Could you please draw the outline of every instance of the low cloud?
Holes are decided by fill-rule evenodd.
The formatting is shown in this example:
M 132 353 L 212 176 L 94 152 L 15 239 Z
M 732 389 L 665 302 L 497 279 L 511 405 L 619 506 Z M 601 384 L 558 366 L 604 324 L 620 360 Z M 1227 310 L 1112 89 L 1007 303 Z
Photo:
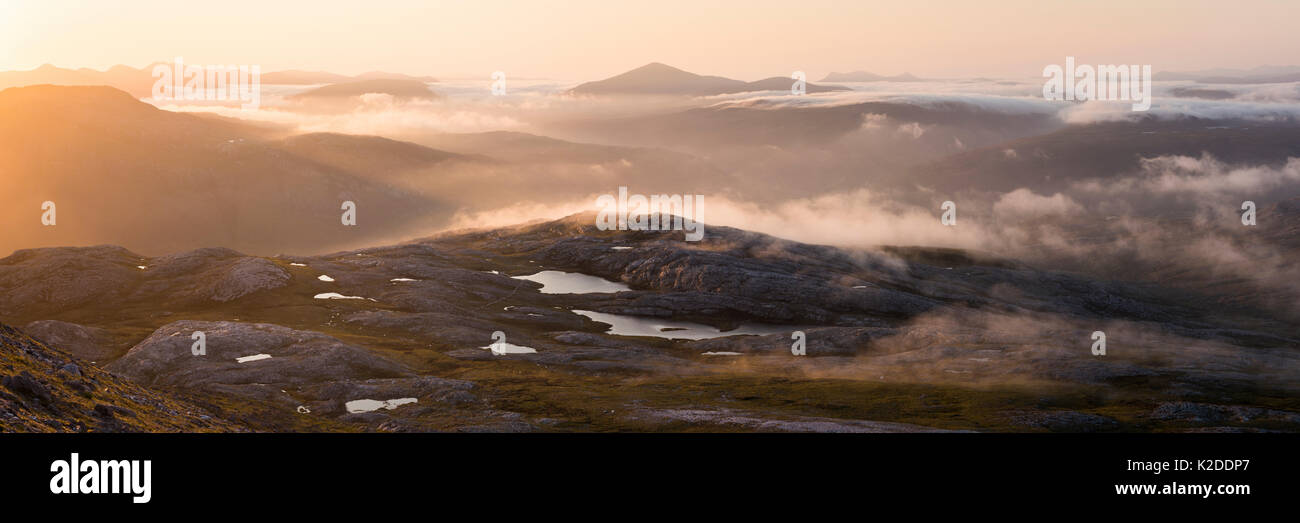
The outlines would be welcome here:
M 994 214 L 1000 217 L 1037 217 L 1049 215 L 1070 215 L 1082 213 L 1083 207 L 1067 196 L 1059 193 L 1048 196 L 1040 196 L 1025 188 L 1021 188 L 1001 196 L 993 205 Z

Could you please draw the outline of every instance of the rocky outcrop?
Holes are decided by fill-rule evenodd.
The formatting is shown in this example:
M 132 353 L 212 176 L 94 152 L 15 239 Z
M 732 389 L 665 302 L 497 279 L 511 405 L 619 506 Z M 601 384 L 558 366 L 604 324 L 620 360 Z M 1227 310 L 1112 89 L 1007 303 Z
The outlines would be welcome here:
M 296 330 L 272 324 L 252 323 L 186 321 L 165 325 L 108 366 L 109 370 L 148 385 L 199 388 L 207 384 L 302 384 L 353 379 L 402 376 L 409 372 L 402 365 L 381 357 L 368 350 L 317 332 Z M 204 334 L 205 354 L 193 355 L 194 335 L 197 331 Z
M 20 250 L 0 261 L 0 314 L 11 315 L 20 312 L 46 311 L 56 313 L 95 302 L 121 302 L 141 279 L 140 270 L 136 268 L 145 258 L 117 246 L 99 246 L 95 247 L 69 247 Z
M 107 303 L 146 302 L 157 308 L 233 301 L 254 293 L 284 287 L 291 280 L 291 275 L 274 262 L 264 258 L 245 256 L 229 249 L 204 249 L 150 259 L 118 247 L 101 246 L 97 247 L 65 247 L 22 250 L 0 261 L 0 315 L 52 318 L 81 307 L 95 307 Z
M 259 291 L 273 289 L 286 285 L 290 279 L 290 274 L 273 262 L 263 258 L 245 256 L 233 250 L 220 248 L 208 248 L 155 258 L 144 270 L 149 281 L 142 286 L 141 293 L 164 293 L 220 302 L 228 302 Z

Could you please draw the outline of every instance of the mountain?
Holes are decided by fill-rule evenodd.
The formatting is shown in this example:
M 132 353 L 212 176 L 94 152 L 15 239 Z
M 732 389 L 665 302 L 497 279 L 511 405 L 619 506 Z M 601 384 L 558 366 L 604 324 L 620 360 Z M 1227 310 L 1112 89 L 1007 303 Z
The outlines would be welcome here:
M 396 148 L 415 152 L 403 160 L 430 166 L 448 158 L 445 153 L 379 140 L 332 138 L 338 149 L 315 148 L 310 138 L 286 142 L 263 127 L 160 110 L 121 91 L 105 87 L 32 86 L 0 91 L 0 138 L 0 216 L 8 225 L 0 250 L 47 245 L 123 244 L 145 252 L 168 252 L 217 244 L 264 254 L 284 251 L 323 252 L 348 246 L 422 233 L 452 211 L 436 197 L 390 183 L 384 164 L 369 165 L 355 158 L 385 158 L 391 168 L 399 165 L 389 153 Z M 343 201 L 352 201 L 358 206 L 358 226 L 343 227 L 340 220 Z M 57 224 L 43 227 L 39 211 L 44 201 L 56 203 Z
M 312 133 L 288 137 L 277 143 L 277 148 L 331 167 L 369 177 L 382 177 L 389 174 L 435 166 L 444 162 L 457 160 L 474 161 L 482 159 L 431 148 L 408 142 L 404 142 L 376 136 L 360 136 L 331 133 Z
M 1222 68 L 1183 72 L 1163 71 L 1155 74 L 1155 79 L 1162 81 L 1195 81 L 1201 83 L 1243 84 L 1270 83 L 1282 83 L 1300 81 L 1300 66 L 1260 66 L 1249 69 L 1236 69 Z
M 39 85 L 92 86 L 109 86 L 125 91 L 137 98 L 151 97 L 154 80 L 151 73 L 152 65 L 141 70 L 123 65 L 117 65 L 103 71 L 86 68 L 76 69 L 66 69 L 47 64 L 29 71 L 0 71 L 0 90 L 12 87 Z
M 921 104 L 890 102 L 814 105 L 769 103 L 761 102 L 727 104 L 665 113 L 620 118 L 575 120 L 555 126 L 580 139 L 627 145 L 696 148 L 709 148 L 726 145 L 776 145 L 785 146 L 808 145 L 825 146 L 865 129 L 880 129 L 889 134 L 907 135 L 909 141 L 934 141 L 951 151 L 954 136 L 971 147 L 1057 129 L 1061 124 L 1053 115 L 1045 113 L 1012 113 L 960 102 Z M 900 126 L 910 126 L 921 134 L 897 132 Z M 951 134 L 937 131 L 951 129 Z
M 1203 77 L 1195 79 L 1198 83 L 1215 84 L 1258 84 L 1281 83 L 1291 83 L 1300 82 L 1300 72 L 1293 73 L 1262 75 L 1239 77 Z
M 388 79 L 395 80 L 408 80 L 429 83 L 438 82 L 436 78 L 429 76 L 420 76 L 386 72 L 380 71 L 371 71 L 355 75 L 353 78 L 357 80 L 384 80 Z
M 722 191 L 726 186 L 745 183 L 742 178 L 720 169 L 715 163 L 700 155 L 652 147 L 613 146 L 570 141 L 521 132 L 499 131 L 476 133 L 445 133 L 426 131 L 393 136 L 442 151 L 455 151 L 459 156 L 438 164 L 433 169 L 409 170 L 400 175 L 404 186 L 420 189 L 430 195 L 452 195 L 466 212 L 492 211 L 513 205 L 553 206 L 559 201 L 566 211 L 576 210 L 573 205 L 591 201 L 588 195 L 608 192 L 622 185 L 648 192 L 675 193 L 686 191 Z M 510 223 L 508 219 L 496 223 Z
M 293 85 L 332 84 L 368 80 L 410 80 L 422 82 L 437 82 L 434 78 L 426 76 L 414 76 L 397 73 L 374 71 L 352 76 L 320 71 L 285 70 L 281 71 L 264 73 L 261 78 L 263 84 Z
M 873 82 L 877 81 L 894 82 L 908 82 L 921 81 L 921 79 L 909 73 L 904 73 L 899 75 L 891 76 L 880 75 L 865 71 L 854 71 L 845 73 L 835 72 L 830 73 L 820 80 L 822 82 Z
M 1176 97 L 1197 98 L 1211 100 L 1227 100 L 1235 98 L 1235 94 L 1229 91 L 1218 89 L 1210 89 L 1186 87 L 1175 87 L 1170 90 L 1170 94 Z
M 48 64 L 27 71 L 0 71 L 0 90 L 11 87 L 39 85 L 92 86 L 110 86 L 127 92 L 138 98 L 152 97 L 152 88 L 157 79 L 152 74 L 155 63 L 139 69 L 123 65 L 116 65 L 103 71 L 86 68 L 74 69 L 61 68 Z M 426 76 L 414 76 L 397 73 L 374 71 L 353 76 L 317 71 L 286 70 L 271 72 L 263 72 L 260 78 L 261 84 L 298 85 L 329 84 L 384 80 L 399 80 L 415 82 L 436 82 L 434 78 Z M 161 64 L 171 67 L 170 62 Z
M 794 81 L 788 78 L 774 77 L 752 82 L 747 82 L 715 76 L 705 76 L 692 73 L 660 63 L 652 63 L 604 80 L 583 83 L 569 92 L 582 95 L 643 95 L 666 96 L 706 96 L 757 91 L 789 91 Z M 806 93 L 816 93 L 849 90 L 843 87 L 806 84 Z
M 355 79 L 346 75 L 320 71 L 284 70 L 286 71 L 267 72 L 262 74 L 261 80 L 264 84 L 279 85 L 300 85 L 329 84 L 345 82 Z
M 1072 184 L 1091 179 L 1117 179 L 1137 170 L 1142 159 L 1165 155 L 1197 158 L 1207 154 L 1230 165 L 1282 165 L 1289 157 L 1300 157 L 1300 122 L 1281 116 L 1270 121 L 1190 118 L 1159 119 L 1149 118 L 1133 121 L 1072 125 L 1044 134 L 1024 137 L 951 155 L 917 167 L 907 176 L 917 184 L 936 184 L 956 190 L 974 188 L 986 191 L 1010 191 L 1024 186 L 1044 195 L 1065 190 Z
M 388 94 L 399 100 L 431 100 L 439 97 L 423 81 L 406 79 L 370 79 L 333 84 L 324 86 L 289 96 L 289 99 L 300 100 L 352 98 L 366 94 Z

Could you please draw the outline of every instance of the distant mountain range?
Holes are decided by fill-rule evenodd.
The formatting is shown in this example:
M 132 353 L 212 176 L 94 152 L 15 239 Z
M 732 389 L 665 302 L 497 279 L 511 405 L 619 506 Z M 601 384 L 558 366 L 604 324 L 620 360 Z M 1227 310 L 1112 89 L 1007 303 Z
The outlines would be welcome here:
M 428 76 L 415 76 L 397 73 L 374 71 L 352 76 L 341 75 L 335 73 L 314 71 L 287 70 L 283 71 L 264 73 L 262 77 L 262 82 L 268 84 L 293 85 L 328 84 L 348 82 L 376 80 L 408 80 L 428 83 L 439 81 L 435 78 Z
M 1289 158 L 1300 157 L 1300 122 L 1279 118 L 1274 121 L 1183 119 L 1152 119 L 1067 126 L 1052 132 L 1025 137 L 945 157 L 911 171 L 909 179 L 952 188 L 1009 191 L 1023 187 L 1045 194 L 1068 190 L 1071 184 L 1091 178 L 1113 180 L 1140 169 L 1142 159 L 1166 155 L 1196 157 L 1207 154 L 1230 165 L 1283 165 Z
M 704 96 L 762 91 L 790 91 L 794 80 L 786 77 L 775 77 L 749 82 L 716 76 L 699 75 L 660 63 L 652 63 L 616 76 L 602 80 L 584 83 L 570 90 L 573 94 L 592 95 Z M 815 93 L 850 90 L 841 86 L 826 86 L 807 83 L 806 93 Z
M 113 87 L 127 92 L 138 98 L 149 97 L 156 79 L 151 72 L 156 63 L 139 69 L 124 65 L 116 65 L 104 71 L 87 68 L 69 69 L 48 64 L 26 71 L 0 71 L 0 89 L 33 85 L 54 85 L 81 86 L 100 85 Z M 353 76 L 349 76 L 332 73 L 289 70 L 278 72 L 263 72 L 260 81 L 264 84 L 281 84 L 302 85 L 373 81 L 385 81 L 436 82 L 434 78 L 376 71 Z
M 833 72 L 827 75 L 819 81 L 824 82 L 871 82 L 875 81 L 898 82 L 902 82 L 921 81 L 922 79 L 909 73 L 892 76 L 881 75 L 865 71 L 841 72 Z
M 1153 77 L 1157 80 L 1168 81 L 1194 81 L 1200 83 L 1231 84 L 1251 84 L 1300 82 L 1300 66 L 1262 66 L 1250 69 L 1214 69 L 1185 72 L 1160 72 Z
M 726 179 L 706 163 L 689 155 L 644 147 L 633 148 L 575 143 L 522 133 L 435 134 L 402 137 L 425 145 L 379 137 L 325 133 L 293 134 L 289 129 L 202 114 L 164 111 L 111 87 L 41 85 L 0 90 L 0 194 L 7 197 L 0 209 L 0 223 L 15 224 L 0 235 L 0 253 L 23 247 L 117 243 L 148 253 L 169 252 L 216 244 L 254 253 L 319 252 L 404 239 L 440 228 L 456 206 L 500 200 L 503 193 L 560 198 L 607 189 L 609 184 L 641 179 L 639 186 L 664 192 L 696 179 L 721 184 Z M 357 227 L 340 227 L 340 203 L 346 200 L 357 202 L 361 218 Z M 49 200 L 57 203 L 58 226 L 43 227 L 39 219 L 40 203 Z M 125 197 L 101 197 L 118 187 L 130 187 Z M 608 171 L 608 177 L 590 177 L 592 168 Z
M 155 79 L 151 75 L 152 66 L 144 69 L 138 69 L 123 65 L 117 65 L 103 71 L 86 68 L 76 69 L 66 69 L 47 64 L 28 71 L 0 71 L 0 89 L 23 86 L 48 84 L 52 85 L 81 86 L 101 85 L 113 87 L 125 91 L 138 98 L 149 96 Z
M 373 93 L 388 94 L 399 100 L 420 99 L 433 99 L 438 98 L 437 94 L 430 90 L 424 81 L 407 79 L 371 79 L 369 80 L 351 81 L 323 86 L 290 96 L 289 98 L 302 100 L 311 99 L 329 99 L 348 98 Z

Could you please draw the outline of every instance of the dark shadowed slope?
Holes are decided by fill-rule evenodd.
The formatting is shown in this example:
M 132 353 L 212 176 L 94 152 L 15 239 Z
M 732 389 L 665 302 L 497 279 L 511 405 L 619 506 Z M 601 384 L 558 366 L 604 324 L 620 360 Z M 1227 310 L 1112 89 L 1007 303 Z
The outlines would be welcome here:
M 313 133 L 289 137 L 279 142 L 278 147 L 294 154 L 338 169 L 363 175 L 378 175 L 430 167 L 445 161 L 457 160 L 474 161 L 482 159 L 426 147 L 412 143 L 374 136 L 347 135 L 331 133 Z
M 38 86 L 0 91 L 0 189 L 0 218 L 8 229 L 0 242 L 0 250 L 52 245 L 122 244 L 149 254 L 218 245 L 254 252 L 322 252 L 347 246 L 395 240 L 426 230 L 451 211 L 447 206 L 414 191 L 385 182 L 386 169 L 411 162 L 430 164 L 446 158 L 448 154 L 385 140 L 328 136 L 285 142 L 272 140 L 265 129 L 236 122 L 162 111 L 111 88 Z M 343 227 L 340 220 L 343 201 L 354 201 L 358 211 L 357 227 Z M 46 200 L 57 204 L 57 225 L 42 226 L 41 207 Z M 322 140 L 339 147 L 321 147 Z

